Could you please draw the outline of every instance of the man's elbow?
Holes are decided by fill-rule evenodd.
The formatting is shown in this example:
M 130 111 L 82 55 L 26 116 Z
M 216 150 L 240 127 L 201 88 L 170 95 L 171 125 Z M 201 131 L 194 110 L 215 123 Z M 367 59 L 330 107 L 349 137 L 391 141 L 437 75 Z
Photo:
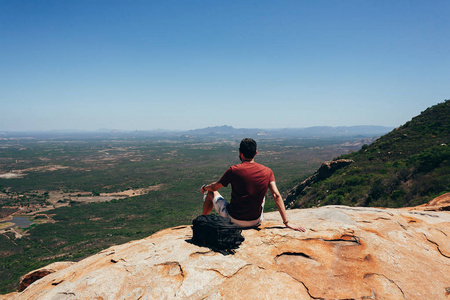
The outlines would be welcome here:
M 274 196 L 273 197 L 276 202 L 280 202 L 279 201 L 283 202 L 281 194 L 277 193 L 272 195 Z

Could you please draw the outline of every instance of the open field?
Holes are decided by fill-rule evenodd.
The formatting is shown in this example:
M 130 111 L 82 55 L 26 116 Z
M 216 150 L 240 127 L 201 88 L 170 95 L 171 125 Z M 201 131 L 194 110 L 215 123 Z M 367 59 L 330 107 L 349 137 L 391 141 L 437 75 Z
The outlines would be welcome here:
M 111 245 L 145 237 L 161 229 L 182 224 L 189 224 L 201 211 L 201 195 L 198 188 L 203 184 L 218 180 L 228 166 L 239 162 L 237 150 L 240 138 L 157 138 L 109 137 L 105 138 L 39 139 L 5 139 L 0 141 L 0 219 L 9 222 L 11 214 L 29 216 L 34 224 L 29 228 L 12 228 L 1 231 L 0 240 L 0 293 L 8 292 L 15 288 L 18 278 L 29 271 L 58 260 L 79 260 Z M 363 144 L 371 141 L 348 137 L 332 139 L 259 139 L 257 161 L 273 169 L 280 190 L 283 195 L 297 182 L 314 172 L 322 162 L 360 148 Z M 267 211 L 276 209 L 273 201 L 268 200 L 266 207 Z M 227 197 L 231 191 L 227 187 L 223 192 Z

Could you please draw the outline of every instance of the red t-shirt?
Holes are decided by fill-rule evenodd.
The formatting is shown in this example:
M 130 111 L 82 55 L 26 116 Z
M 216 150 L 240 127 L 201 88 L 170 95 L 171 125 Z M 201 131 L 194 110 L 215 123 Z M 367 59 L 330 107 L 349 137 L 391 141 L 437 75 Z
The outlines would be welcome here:
M 256 220 L 261 216 L 262 210 L 261 206 L 270 182 L 275 180 L 274 175 L 271 169 L 255 162 L 243 162 L 243 163 L 230 167 L 218 182 L 226 187 L 231 183 L 232 190 L 230 204 L 227 209 L 231 217 L 238 220 Z

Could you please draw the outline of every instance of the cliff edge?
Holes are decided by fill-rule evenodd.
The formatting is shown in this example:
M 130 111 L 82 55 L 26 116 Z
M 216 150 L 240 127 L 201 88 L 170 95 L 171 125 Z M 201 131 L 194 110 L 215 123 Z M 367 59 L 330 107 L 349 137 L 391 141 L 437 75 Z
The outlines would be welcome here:
M 242 231 L 246 239 L 234 255 L 224 255 L 190 243 L 192 231 L 190 226 L 182 226 L 163 230 L 147 238 L 112 247 L 77 263 L 69 264 L 32 283 L 21 292 L 0 296 L 5 299 L 450 299 L 450 213 L 446 211 L 429 211 L 410 209 L 390 209 L 335 206 L 288 211 L 289 220 L 307 227 L 307 233 L 296 232 L 282 227 L 278 212 L 265 213 L 265 221 L 260 228 Z

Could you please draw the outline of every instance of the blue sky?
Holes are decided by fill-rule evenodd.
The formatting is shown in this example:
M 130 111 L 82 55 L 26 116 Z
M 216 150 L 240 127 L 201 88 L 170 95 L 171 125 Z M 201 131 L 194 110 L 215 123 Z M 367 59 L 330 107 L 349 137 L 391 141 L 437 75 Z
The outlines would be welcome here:
M 191 1 L 187 0 L 141 1 L 0 0 L 0 131 L 69 129 L 92 130 L 103 128 L 130 130 L 173 129 L 192 129 L 226 124 L 238 128 L 283 128 L 288 127 L 372 125 L 399 126 L 429 107 L 450 98 L 450 1 L 345 1 L 233 1 Z

